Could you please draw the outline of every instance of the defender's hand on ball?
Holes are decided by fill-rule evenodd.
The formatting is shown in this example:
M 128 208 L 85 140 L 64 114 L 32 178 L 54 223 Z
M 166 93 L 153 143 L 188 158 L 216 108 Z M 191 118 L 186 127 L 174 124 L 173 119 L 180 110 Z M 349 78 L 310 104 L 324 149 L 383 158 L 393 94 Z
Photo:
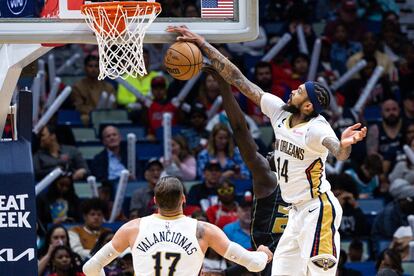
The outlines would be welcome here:
M 177 41 L 184 41 L 191 42 L 195 43 L 198 47 L 202 47 L 201 46 L 205 41 L 204 37 L 201 36 L 190 31 L 187 26 L 181 25 L 183 26 L 168 26 L 166 30 L 168 32 L 177 33 L 182 35 L 177 37 Z
M 368 128 L 364 127 L 359 130 L 356 130 L 361 127 L 361 123 L 357 123 L 349 127 L 342 133 L 340 142 L 342 147 L 347 147 L 357 143 L 358 142 L 362 140 L 366 137 L 367 129 Z

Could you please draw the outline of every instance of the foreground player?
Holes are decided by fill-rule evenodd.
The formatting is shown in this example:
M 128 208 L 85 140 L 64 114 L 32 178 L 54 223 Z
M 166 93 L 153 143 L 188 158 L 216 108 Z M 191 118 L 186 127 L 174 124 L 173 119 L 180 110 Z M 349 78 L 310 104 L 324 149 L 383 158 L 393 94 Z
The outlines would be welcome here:
M 243 160 L 252 174 L 253 180 L 254 203 L 252 213 L 251 239 L 253 247 L 257 248 L 258 243 L 268 246 L 273 253 L 286 226 L 288 221 L 287 213 L 288 214 L 287 208 L 288 204 L 283 201 L 275 172 L 272 171 L 267 159 L 257 152 L 257 146 L 249 130 L 243 113 L 231 92 L 230 87 L 218 74 L 214 69 L 205 66 L 204 71 L 207 71 L 214 76 L 220 85 L 220 93 L 223 99 L 222 105 L 228 117 L 234 135 L 233 136 L 238 146 Z M 271 264 L 269 263 L 259 275 L 266 276 L 271 276 Z
M 146 275 L 170 275 L 191 276 L 198 275 L 201 268 L 206 250 L 209 246 L 220 255 L 231 261 L 244 266 L 251 272 L 258 272 L 264 269 L 267 262 L 271 260 L 272 254 L 266 246 L 259 246 L 258 250 L 253 252 L 248 251 L 239 245 L 229 240 L 221 229 L 212 224 L 195 220 L 184 216 L 182 206 L 185 202 L 182 183 L 175 177 L 164 177 L 159 180 L 154 189 L 154 199 L 159 208 L 159 214 L 155 214 L 131 221 L 122 226 L 116 233 L 112 240 L 101 249 L 84 265 L 83 270 L 86 276 L 97 276 L 104 275 L 102 268 L 108 264 L 127 248 L 131 248 L 135 275 L 139 276 Z
M 263 91 L 245 77 L 235 65 L 230 62 L 216 49 L 206 42 L 204 38 L 192 32 L 185 27 L 169 27 L 167 31 L 181 34 L 178 40 L 195 42 L 210 60 L 212 65 L 225 80 L 236 87 L 245 95 L 257 105 L 261 106 L 262 112 L 270 118 L 276 136 L 275 145 L 275 164 L 283 199 L 292 205 L 287 226 L 276 249 L 272 268 L 272 275 L 335 275 L 339 256 L 340 240 L 338 231 L 342 215 L 342 210 L 339 203 L 330 190 L 330 185 L 325 176 L 325 163 L 329 150 L 338 160 L 345 160 L 350 156 L 351 146 L 364 138 L 367 130 L 364 126 L 360 131 L 361 124 L 356 124 L 343 131 L 340 142 L 327 121 L 319 114 L 323 109 L 328 107 L 330 100 L 328 91 L 321 85 L 315 82 L 306 82 L 293 91 L 287 105 L 278 97 Z

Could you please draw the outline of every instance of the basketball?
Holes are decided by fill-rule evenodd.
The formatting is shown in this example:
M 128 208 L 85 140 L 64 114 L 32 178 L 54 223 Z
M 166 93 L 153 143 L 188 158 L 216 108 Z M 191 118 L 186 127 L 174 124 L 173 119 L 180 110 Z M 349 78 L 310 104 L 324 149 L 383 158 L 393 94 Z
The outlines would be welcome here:
M 164 64 L 168 73 L 174 78 L 180 80 L 188 80 L 198 74 L 202 67 L 203 59 L 201 52 L 198 47 L 194 44 L 189 42 L 176 42 L 170 46 L 166 53 L 164 57 Z

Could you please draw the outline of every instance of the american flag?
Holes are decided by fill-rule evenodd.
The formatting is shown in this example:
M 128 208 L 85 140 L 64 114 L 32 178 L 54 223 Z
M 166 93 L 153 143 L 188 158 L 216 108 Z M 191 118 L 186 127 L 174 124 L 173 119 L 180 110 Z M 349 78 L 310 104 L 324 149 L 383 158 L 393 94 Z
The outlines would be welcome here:
M 233 18 L 234 16 L 234 0 L 202 0 L 201 3 L 201 17 L 204 18 Z

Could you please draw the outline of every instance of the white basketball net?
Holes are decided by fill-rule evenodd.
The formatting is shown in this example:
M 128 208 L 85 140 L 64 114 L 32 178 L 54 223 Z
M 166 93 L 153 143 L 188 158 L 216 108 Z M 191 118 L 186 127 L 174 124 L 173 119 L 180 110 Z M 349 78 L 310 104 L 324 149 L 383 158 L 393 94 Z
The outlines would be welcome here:
M 101 80 L 107 77 L 113 79 L 120 77 L 125 79 L 129 76 L 136 77 L 146 75 L 147 73 L 144 62 L 143 53 L 143 43 L 146 30 L 159 14 L 161 12 L 146 6 L 141 7 L 137 2 L 137 7 L 133 16 L 127 14 L 120 4 L 116 10 L 116 19 L 114 23 L 109 20 L 107 12 L 104 7 L 97 7 L 97 14 L 90 8 L 85 9 L 84 13 L 86 17 L 86 21 L 88 25 L 94 32 L 96 36 L 99 49 L 99 61 L 100 73 L 97 79 Z M 120 22 L 125 22 L 125 30 L 121 32 L 116 28 Z

